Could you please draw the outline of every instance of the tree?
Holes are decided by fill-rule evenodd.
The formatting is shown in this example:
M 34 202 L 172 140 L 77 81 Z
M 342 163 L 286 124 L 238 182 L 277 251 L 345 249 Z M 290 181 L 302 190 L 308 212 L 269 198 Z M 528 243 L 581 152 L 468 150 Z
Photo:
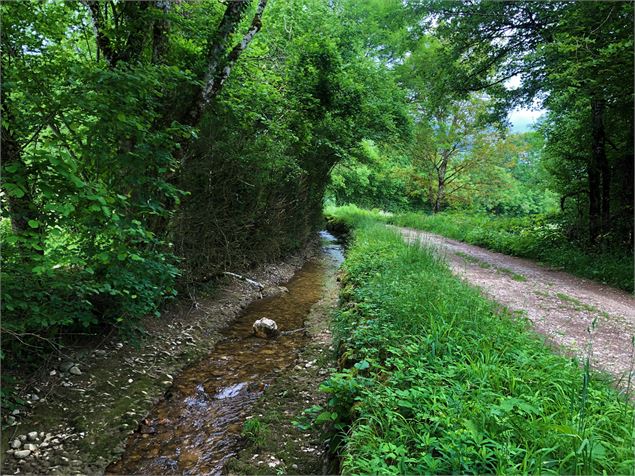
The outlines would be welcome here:
M 494 145 L 498 137 L 497 133 L 483 121 L 488 102 L 473 96 L 470 100 L 452 102 L 443 107 L 423 114 L 419 123 L 417 138 L 413 145 L 412 155 L 415 161 L 435 179 L 429 183 L 430 200 L 433 212 L 438 212 L 447 206 L 448 197 L 467 186 L 487 185 L 482 183 L 470 183 L 461 179 L 475 169 L 487 164 L 491 157 Z
M 566 104 L 577 108 L 585 101 L 586 117 L 580 119 L 587 138 L 586 152 L 589 236 L 591 243 L 596 243 L 600 235 L 608 233 L 613 225 L 611 209 L 612 160 L 607 157 L 607 141 L 615 144 L 614 153 L 621 157 L 632 157 L 632 138 L 633 62 L 632 51 L 633 5 L 629 2 L 484 2 L 428 2 L 426 11 L 436 16 L 438 26 L 434 30 L 453 48 L 450 63 L 454 73 L 456 89 L 468 91 L 485 91 L 509 104 L 521 102 L 529 103 L 539 97 L 549 109 L 556 110 Z M 620 121 L 621 126 L 614 130 L 620 138 L 607 136 L 607 117 Z M 511 90 L 504 86 L 506 80 L 515 76 L 521 77 L 521 87 Z M 626 217 L 628 207 L 620 200 L 617 216 Z M 631 196 L 631 192 L 625 189 L 621 195 Z M 631 132 L 622 138 L 625 129 Z

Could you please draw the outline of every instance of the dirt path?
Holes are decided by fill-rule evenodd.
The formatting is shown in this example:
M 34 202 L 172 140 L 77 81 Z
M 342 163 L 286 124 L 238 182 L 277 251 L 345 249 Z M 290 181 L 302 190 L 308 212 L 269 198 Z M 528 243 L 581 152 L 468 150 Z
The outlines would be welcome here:
M 462 277 L 471 284 L 479 287 L 490 297 L 513 311 L 520 311 L 529 318 L 536 331 L 546 336 L 553 343 L 566 349 L 567 353 L 583 357 L 587 355 L 590 347 L 592 352 L 591 365 L 612 374 L 620 385 L 625 385 L 630 374 L 635 381 L 633 336 L 635 336 L 635 298 L 625 292 L 562 272 L 552 270 L 528 260 L 512 257 L 429 233 L 400 227 L 401 232 L 409 242 L 419 241 L 423 244 L 433 246 L 445 257 L 454 273 Z

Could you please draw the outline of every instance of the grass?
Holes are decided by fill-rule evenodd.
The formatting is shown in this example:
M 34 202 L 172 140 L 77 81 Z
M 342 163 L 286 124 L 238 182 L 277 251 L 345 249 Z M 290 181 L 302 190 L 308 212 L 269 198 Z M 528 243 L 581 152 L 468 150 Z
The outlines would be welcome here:
M 564 474 L 634 474 L 633 442 L 635 409 L 600 375 L 592 374 L 587 366 L 554 354 L 529 328 L 525 319 L 513 319 L 497 310 L 496 305 L 452 275 L 444 262 L 428 249 L 406 245 L 398 234 L 372 221 L 372 217 L 346 210 L 330 210 L 332 221 L 354 223 L 355 229 L 343 269 L 341 301 L 334 328 L 338 344 L 340 369 L 322 387 L 332 397 L 321 417 L 330 419 L 340 431 L 338 445 L 343 474 L 448 474 L 452 473 L 489 474 L 541 473 Z
M 634 284 L 632 252 L 612 250 L 602 252 L 583 249 L 565 238 L 556 224 L 547 222 L 543 216 L 514 218 L 474 215 L 458 212 L 445 212 L 433 215 L 410 213 L 379 218 L 396 225 L 434 232 L 457 240 L 484 247 L 506 254 L 533 259 L 574 274 L 632 292 Z

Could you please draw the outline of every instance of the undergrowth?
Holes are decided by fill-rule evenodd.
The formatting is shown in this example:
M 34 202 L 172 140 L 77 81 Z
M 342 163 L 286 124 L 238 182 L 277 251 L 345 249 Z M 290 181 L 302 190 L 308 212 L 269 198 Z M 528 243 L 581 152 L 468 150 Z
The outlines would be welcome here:
M 387 223 L 429 231 L 472 244 L 485 247 L 506 254 L 538 260 L 547 264 L 579 276 L 598 281 L 630 292 L 634 290 L 633 253 L 615 249 L 599 250 L 584 249 L 566 238 L 557 224 L 551 222 L 541 215 L 522 217 L 498 217 L 483 215 L 472 215 L 460 212 L 445 212 L 432 215 L 418 213 L 409 213 L 391 216 L 384 218 Z
M 445 264 L 427 249 L 405 244 L 400 236 L 380 224 L 372 223 L 373 214 L 331 209 L 331 221 L 346 221 L 356 227 L 343 270 L 341 305 L 334 323 L 341 368 L 322 386 L 331 396 L 328 406 L 319 418 L 331 420 L 339 431 L 334 443 L 342 459 L 342 474 L 442 474 L 459 473 L 482 474 L 546 473 L 573 474 L 633 474 L 634 408 L 601 375 L 591 374 L 588 367 L 554 354 L 528 327 L 527 321 L 507 315 L 473 289 L 453 276 Z

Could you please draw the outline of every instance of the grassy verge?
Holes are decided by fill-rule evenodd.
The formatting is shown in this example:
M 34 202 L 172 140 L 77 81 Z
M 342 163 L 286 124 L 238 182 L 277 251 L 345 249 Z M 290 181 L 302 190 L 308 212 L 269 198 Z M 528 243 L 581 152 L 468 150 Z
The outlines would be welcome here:
M 392 216 L 384 220 L 397 225 L 429 231 L 472 244 L 485 247 L 506 254 L 538 260 L 576 275 L 607 284 L 633 293 L 634 280 L 633 269 L 633 254 L 615 250 L 602 252 L 585 250 L 566 240 L 556 225 L 546 222 L 543 216 L 515 218 L 495 217 L 481 215 L 477 216 L 456 212 L 447 212 L 434 215 L 411 213 Z
M 335 323 L 341 367 L 322 387 L 332 396 L 321 418 L 329 417 L 340 431 L 339 449 L 344 474 L 541 473 L 589 474 L 593 473 L 634 474 L 633 442 L 635 409 L 600 376 L 550 351 L 539 338 L 529 331 L 526 322 L 497 312 L 494 304 L 453 276 L 442 262 L 426 249 L 405 245 L 401 237 L 373 221 L 366 213 L 357 216 L 350 209 L 337 212 L 333 220 L 346 220 L 357 225 L 344 267 L 340 308 Z

